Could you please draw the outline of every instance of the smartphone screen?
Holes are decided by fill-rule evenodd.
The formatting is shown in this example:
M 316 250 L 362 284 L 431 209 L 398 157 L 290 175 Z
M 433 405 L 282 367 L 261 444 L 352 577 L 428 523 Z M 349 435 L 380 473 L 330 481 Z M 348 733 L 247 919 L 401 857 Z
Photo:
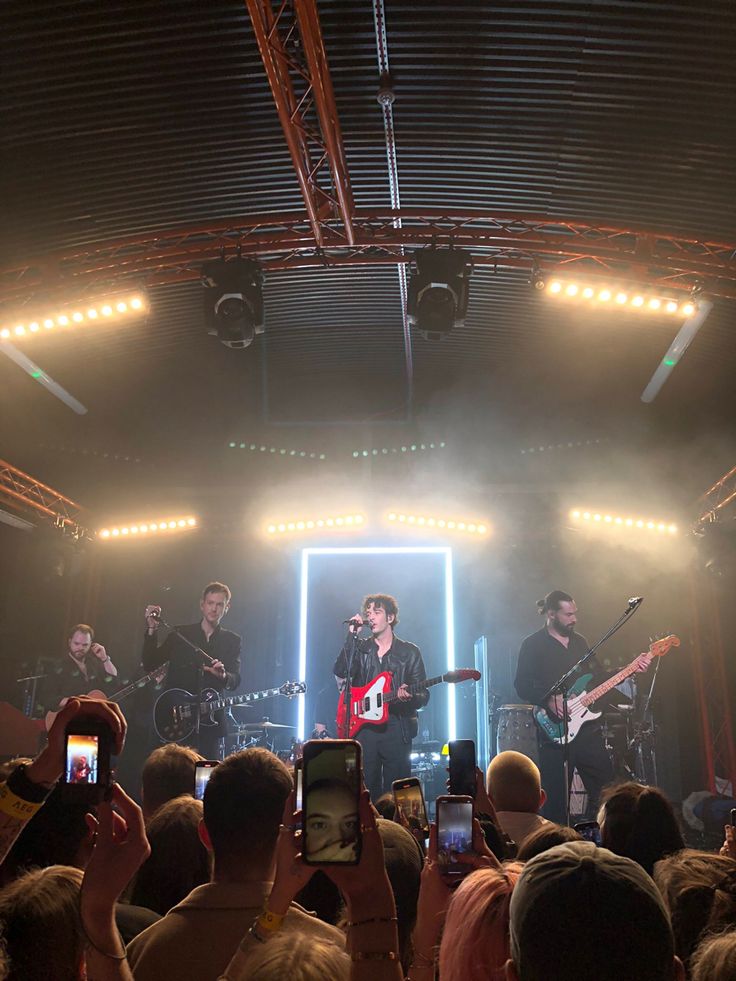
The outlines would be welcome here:
M 470 866 L 452 864 L 453 855 L 472 852 L 472 836 L 473 802 L 467 797 L 442 796 L 437 799 L 437 826 L 438 860 L 444 874 L 463 875 L 472 870 Z
M 476 766 L 475 745 L 472 740 L 457 740 L 449 742 L 449 787 L 451 795 L 457 795 L 475 797 L 476 791 Z
M 599 823 L 595 821 L 576 823 L 574 828 L 581 836 L 584 840 L 592 842 L 598 846 L 601 846 L 601 835 Z
M 301 757 L 296 760 L 295 767 L 295 776 L 294 780 L 295 784 L 295 808 L 299 811 L 302 807 L 303 789 L 303 772 L 302 761 Z
M 101 778 L 99 763 L 100 757 L 100 735 L 68 732 L 66 740 L 65 769 L 65 779 L 67 784 L 74 784 L 99 785 Z
M 198 800 L 203 800 L 205 789 L 212 773 L 214 768 L 218 765 L 218 761 L 205 760 L 195 762 L 195 776 L 194 797 Z
M 402 780 L 394 781 L 392 788 L 395 805 L 406 822 L 411 831 L 420 830 L 427 836 L 429 827 L 424 799 L 420 782 L 417 778 L 407 778 Z
M 732 826 L 736 826 L 736 808 L 732 808 L 730 812 L 730 823 Z
M 355 740 L 320 740 L 308 740 L 303 746 L 302 783 L 303 837 L 302 841 L 303 859 L 306 864 L 357 864 L 360 858 L 362 843 L 359 810 L 361 783 L 361 747 Z

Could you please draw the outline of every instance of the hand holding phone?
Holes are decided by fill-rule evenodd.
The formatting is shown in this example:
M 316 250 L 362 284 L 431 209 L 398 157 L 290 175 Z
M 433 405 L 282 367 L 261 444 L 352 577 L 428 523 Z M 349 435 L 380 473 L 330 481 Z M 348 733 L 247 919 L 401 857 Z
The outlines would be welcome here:
M 578 832 L 584 840 L 592 842 L 598 846 L 601 846 L 601 832 L 599 823 L 596 821 L 579 822 L 574 825 L 574 830 Z

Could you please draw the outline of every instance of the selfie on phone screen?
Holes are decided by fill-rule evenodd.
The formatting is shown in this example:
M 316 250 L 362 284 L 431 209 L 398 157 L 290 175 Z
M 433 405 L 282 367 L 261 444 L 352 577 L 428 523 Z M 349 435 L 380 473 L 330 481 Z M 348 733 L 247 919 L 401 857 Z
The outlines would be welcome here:
M 360 780 L 360 747 L 351 740 L 319 740 L 305 743 L 302 781 L 303 803 L 303 859 L 309 864 L 337 863 L 342 864 L 355 864 L 359 861 L 361 844 L 359 808 Z
M 99 740 L 98 735 L 84 734 L 70 734 L 67 739 L 66 770 L 66 783 L 71 784 L 96 784 L 98 780 Z

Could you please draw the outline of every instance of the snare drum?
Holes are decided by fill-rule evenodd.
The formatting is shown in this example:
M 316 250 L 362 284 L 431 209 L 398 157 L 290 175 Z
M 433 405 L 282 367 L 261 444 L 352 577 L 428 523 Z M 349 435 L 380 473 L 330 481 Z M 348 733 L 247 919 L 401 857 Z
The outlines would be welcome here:
M 497 739 L 497 753 L 512 750 L 522 753 L 539 764 L 538 728 L 533 716 L 534 705 L 524 704 L 507 704 L 500 707 L 498 714 Z

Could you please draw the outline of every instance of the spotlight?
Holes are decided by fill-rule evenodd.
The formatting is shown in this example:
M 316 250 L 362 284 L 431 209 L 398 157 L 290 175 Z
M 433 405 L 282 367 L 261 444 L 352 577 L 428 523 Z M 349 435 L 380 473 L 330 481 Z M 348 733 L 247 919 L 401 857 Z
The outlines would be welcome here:
M 472 263 L 468 253 L 451 248 L 445 250 L 429 247 L 414 254 L 408 287 L 407 312 L 409 323 L 417 328 L 427 340 L 438 340 L 450 333 L 452 329 L 463 325 L 467 310 L 469 295 L 469 279 L 472 272 Z
M 244 349 L 252 343 L 256 334 L 263 334 L 264 327 L 263 295 L 262 291 L 263 277 L 259 266 L 256 262 L 238 257 L 207 262 L 202 266 L 202 283 L 205 289 L 204 300 L 204 311 L 208 334 L 215 336 L 226 346 L 233 349 Z
M 128 537 L 132 535 L 145 534 L 150 531 L 186 530 L 197 527 L 197 519 L 193 517 L 183 517 L 175 519 L 165 519 L 159 522 L 138 523 L 131 525 L 104 528 L 98 531 L 97 537 L 103 540 L 108 540 L 112 538 Z

